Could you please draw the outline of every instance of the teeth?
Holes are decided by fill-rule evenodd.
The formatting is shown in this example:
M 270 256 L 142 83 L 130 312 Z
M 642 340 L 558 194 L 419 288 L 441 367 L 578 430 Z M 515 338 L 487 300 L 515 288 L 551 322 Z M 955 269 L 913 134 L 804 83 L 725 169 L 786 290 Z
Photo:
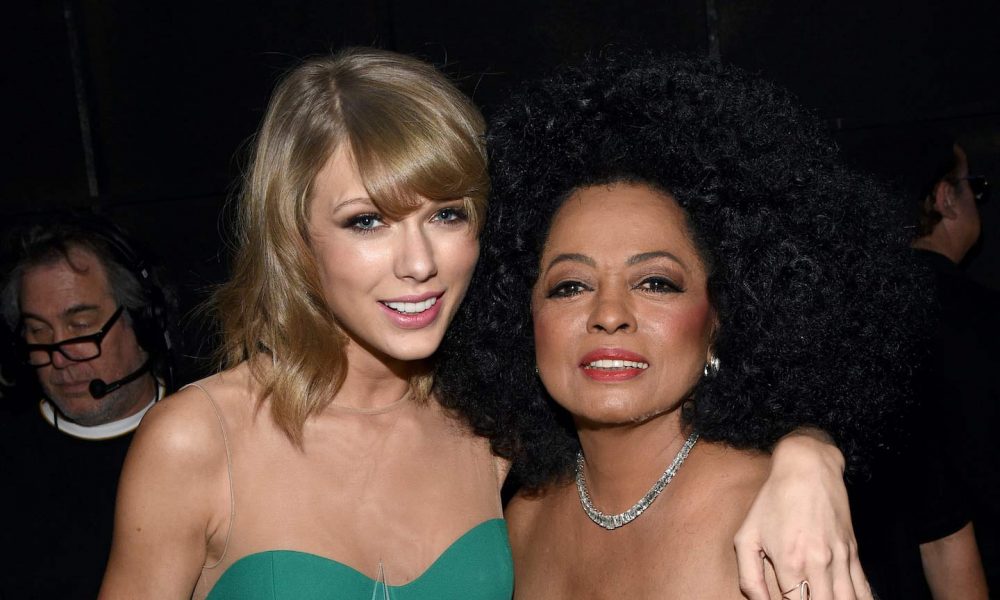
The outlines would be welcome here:
M 648 369 L 648 363 L 625 360 L 602 359 L 602 360 L 593 361 L 585 365 L 589 368 L 600 369 L 616 369 L 629 368 Z
M 398 312 L 409 314 L 415 314 L 424 312 L 437 303 L 437 297 L 431 297 L 424 301 L 415 303 L 407 302 L 384 302 L 385 305 Z

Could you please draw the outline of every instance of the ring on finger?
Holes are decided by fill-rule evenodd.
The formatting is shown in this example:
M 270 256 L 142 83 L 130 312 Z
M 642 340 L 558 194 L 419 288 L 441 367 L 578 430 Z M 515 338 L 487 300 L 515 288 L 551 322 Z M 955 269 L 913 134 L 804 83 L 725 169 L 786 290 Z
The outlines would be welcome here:
M 809 584 L 807 580 L 803 579 L 800 583 L 786 591 L 782 592 L 782 598 L 788 600 L 794 600 L 786 596 L 789 594 L 797 590 L 799 594 L 799 600 L 810 600 L 811 596 Z

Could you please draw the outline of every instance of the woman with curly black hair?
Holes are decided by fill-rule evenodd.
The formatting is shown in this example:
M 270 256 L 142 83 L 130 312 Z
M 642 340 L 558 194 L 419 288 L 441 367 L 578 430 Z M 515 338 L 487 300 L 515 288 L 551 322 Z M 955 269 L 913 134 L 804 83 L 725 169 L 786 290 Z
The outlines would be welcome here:
M 832 553 L 852 555 L 829 575 L 776 561 L 765 588 L 745 575 L 757 553 L 733 552 L 733 536 L 767 473 L 774 443 L 796 427 L 815 426 L 830 433 L 853 465 L 903 392 L 915 321 L 923 306 L 920 284 L 911 270 L 905 237 L 880 189 L 842 169 L 817 124 L 776 87 L 705 59 L 595 58 L 580 68 L 565 70 L 518 95 L 497 117 L 490 136 L 494 194 L 483 234 L 483 251 L 472 286 L 451 333 L 438 382 L 454 396 L 507 405 L 509 425 L 523 432 L 514 470 L 524 487 L 508 506 L 519 598 L 631 597 L 734 597 L 742 589 L 750 597 L 870 598 L 853 542 Z

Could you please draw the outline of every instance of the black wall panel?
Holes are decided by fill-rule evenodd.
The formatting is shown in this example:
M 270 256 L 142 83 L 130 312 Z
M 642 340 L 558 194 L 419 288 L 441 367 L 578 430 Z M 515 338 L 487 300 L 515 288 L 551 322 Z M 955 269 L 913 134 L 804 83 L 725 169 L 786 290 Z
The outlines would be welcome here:
M 41 207 L 86 201 L 88 189 L 81 138 L 66 22 L 62 8 L 58 2 L 25 2 L 13 10 L 8 8 L 0 30 L 4 61 L 0 74 L 1 105 L 4 114 L 0 149 L 0 215 Z
M 893 139 L 905 139 L 916 129 L 933 128 L 948 132 L 960 140 L 970 155 L 972 170 L 1000 180 L 1000 54 L 994 32 L 1000 20 L 1000 2 L 913 0 L 906 2 L 830 2 L 819 0 L 717 0 L 722 59 L 758 72 L 792 89 L 804 103 L 826 120 L 848 158 L 862 166 L 873 145 L 890 153 Z M 971 275 L 1000 289 L 1000 201 L 982 205 L 983 235 L 968 260 Z M 879 157 L 880 161 L 891 162 L 891 157 Z
M 1000 156 L 1000 58 L 993 33 L 1000 20 L 1000 3 L 914 0 L 904 3 L 803 0 L 589 0 L 513 1 L 492 3 L 314 0 L 144 3 L 121 0 L 66 0 L 23 3 L 7 11 L 5 67 L 1 72 L 7 119 L 0 148 L 0 220 L 62 205 L 92 205 L 132 228 L 173 266 L 189 308 L 225 273 L 225 248 L 220 240 L 231 215 L 222 209 L 237 187 L 247 142 L 262 116 L 268 95 L 279 75 L 302 57 L 350 45 L 375 45 L 419 55 L 445 69 L 487 113 L 521 80 L 610 45 L 705 54 L 715 49 L 722 60 L 750 68 L 792 89 L 827 122 L 845 150 L 861 148 L 898 130 L 932 124 L 962 137 L 980 170 L 1000 179 L 997 167 Z M 976 276 L 1000 288 L 1000 201 L 984 206 L 984 242 L 970 268 Z M 88 147 L 81 133 L 78 104 L 82 92 L 93 141 Z M 87 148 L 93 149 L 93 182 L 88 181 Z

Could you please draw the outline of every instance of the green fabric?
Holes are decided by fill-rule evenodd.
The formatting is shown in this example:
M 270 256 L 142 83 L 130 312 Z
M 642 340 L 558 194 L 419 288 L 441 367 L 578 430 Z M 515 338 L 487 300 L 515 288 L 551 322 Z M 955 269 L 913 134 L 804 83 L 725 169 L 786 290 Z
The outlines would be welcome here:
M 388 587 L 337 561 L 306 553 L 281 550 L 261 552 L 241 558 L 228 568 L 208 595 L 208 600 L 404 600 L 510 600 L 513 590 L 513 565 L 505 524 L 502 519 L 492 519 L 474 527 L 449 546 L 421 576 L 405 585 Z

